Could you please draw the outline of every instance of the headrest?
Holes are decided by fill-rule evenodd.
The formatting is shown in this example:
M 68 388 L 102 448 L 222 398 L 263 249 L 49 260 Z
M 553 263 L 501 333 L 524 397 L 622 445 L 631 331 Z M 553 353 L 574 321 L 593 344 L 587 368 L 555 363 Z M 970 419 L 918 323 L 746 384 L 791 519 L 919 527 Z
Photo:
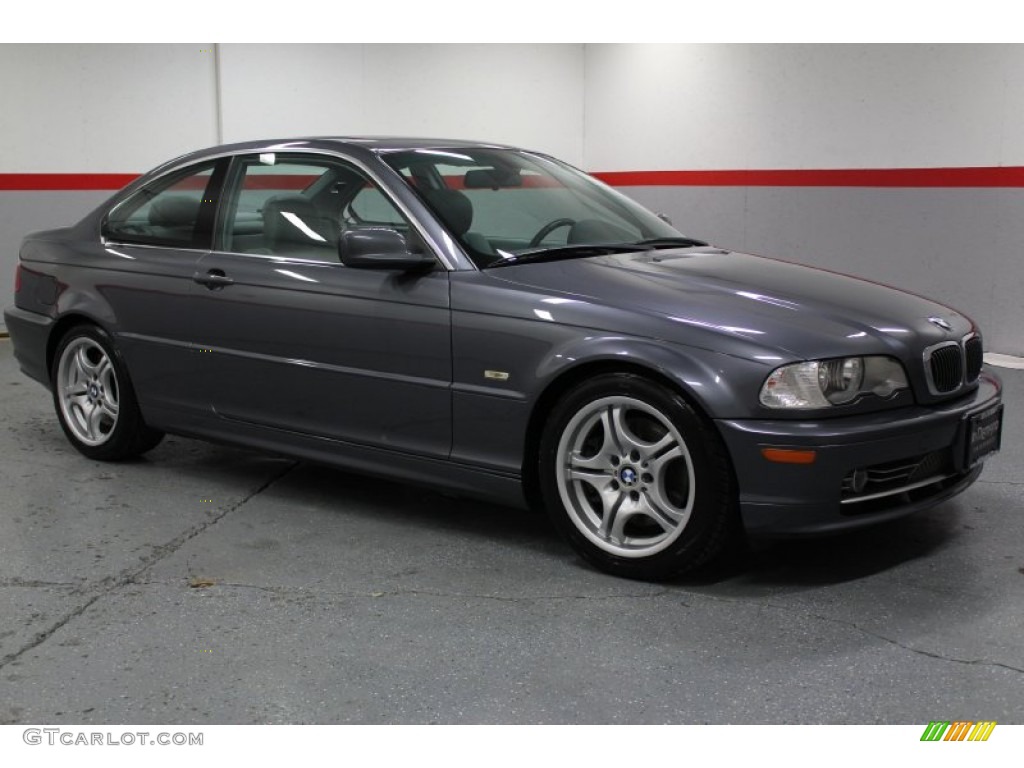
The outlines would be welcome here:
M 272 197 L 266 200 L 263 206 L 263 213 L 265 220 L 274 214 L 286 211 L 299 214 L 311 214 L 316 213 L 316 209 L 313 203 L 308 199 L 300 195 L 291 194 L 293 195 L 281 195 Z
M 332 244 L 336 241 L 337 233 L 330 223 L 309 199 L 300 195 L 280 195 L 269 199 L 263 204 L 264 233 L 272 242 L 281 241 L 316 244 Z
M 185 195 L 171 195 L 159 196 L 154 199 L 151 205 L 148 216 L 149 223 L 156 226 L 171 227 L 191 226 L 195 224 L 202 200 Z
M 468 197 L 458 190 L 439 189 L 437 190 L 425 190 L 424 195 L 443 223 L 447 225 L 457 237 L 462 235 L 469 230 L 473 219 L 473 211 L 472 204 Z

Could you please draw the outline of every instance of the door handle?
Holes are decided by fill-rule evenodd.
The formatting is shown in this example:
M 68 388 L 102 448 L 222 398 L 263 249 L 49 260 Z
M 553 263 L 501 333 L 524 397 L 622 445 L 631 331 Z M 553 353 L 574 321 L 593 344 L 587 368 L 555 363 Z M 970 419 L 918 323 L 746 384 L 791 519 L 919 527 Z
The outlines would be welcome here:
M 211 290 L 217 290 L 233 284 L 234 280 L 226 276 L 225 271 L 218 269 L 211 269 L 205 274 L 196 272 L 193 276 L 194 282 L 203 285 Z

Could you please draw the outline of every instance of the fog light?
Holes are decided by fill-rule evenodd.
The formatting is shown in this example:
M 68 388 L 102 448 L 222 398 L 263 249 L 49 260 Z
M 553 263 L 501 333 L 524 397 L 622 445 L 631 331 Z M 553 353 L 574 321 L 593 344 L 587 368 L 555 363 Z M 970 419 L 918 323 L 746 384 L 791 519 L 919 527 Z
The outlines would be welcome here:
M 859 494 L 865 489 L 868 479 L 868 474 L 866 470 L 862 469 L 857 469 L 850 474 L 850 487 L 853 492 Z

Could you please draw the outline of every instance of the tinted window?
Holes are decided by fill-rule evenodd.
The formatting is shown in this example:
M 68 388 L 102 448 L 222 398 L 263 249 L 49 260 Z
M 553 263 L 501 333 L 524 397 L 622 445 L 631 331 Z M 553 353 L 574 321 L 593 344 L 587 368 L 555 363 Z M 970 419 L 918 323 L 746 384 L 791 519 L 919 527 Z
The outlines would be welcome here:
M 200 247 L 197 229 L 204 200 L 211 183 L 216 163 L 206 163 L 161 178 L 140 190 L 116 207 L 108 216 L 103 232 L 107 238 L 121 242 L 186 247 Z
M 357 192 L 344 211 L 344 217 L 350 225 L 371 225 L 399 227 L 404 226 L 404 219 L 391 202 L 377 188 L 367 184 Z
M 511 257 L 566 245 L 630 244 L 653 238 L 680 238 L 680 233 L 650 212 L 582 172 L 543 156 L 518 151 L 486 148 L 462 148 L 450 150 L 422 149 L 384 154 L 383 159 L 402 176 L 458 240 L 478 266 L 485 267 Z
M 224 213 L 220 248 L 228 251 L 338 262 L 338 242 L 341 231 L 352 227 L 382 225 L 407 230 L 409 225 L 390 201 L 358 170 L 340 161 L 322 157 L 264 153 L 240 158 L 232 174 L 231 193 Z

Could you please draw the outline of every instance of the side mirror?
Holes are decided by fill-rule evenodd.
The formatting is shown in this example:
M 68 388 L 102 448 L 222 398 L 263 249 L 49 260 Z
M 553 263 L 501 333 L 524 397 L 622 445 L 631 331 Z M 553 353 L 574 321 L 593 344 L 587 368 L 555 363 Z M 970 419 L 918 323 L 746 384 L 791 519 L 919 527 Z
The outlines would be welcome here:
M 397 230 L 383 227 L 361 227 L 347 230 L 341 233 L 339 241 L 339 258 L 345 266 L 353 268 L 406 271 L 427 269 L 435 264 L 435 259 L 420 247 L 413 247 L 405 236 Z
M 663 221 L 671 226 L 673 225 L 672 221 L 669 216 L 663 213 L 657 213 L 656 216 Z

